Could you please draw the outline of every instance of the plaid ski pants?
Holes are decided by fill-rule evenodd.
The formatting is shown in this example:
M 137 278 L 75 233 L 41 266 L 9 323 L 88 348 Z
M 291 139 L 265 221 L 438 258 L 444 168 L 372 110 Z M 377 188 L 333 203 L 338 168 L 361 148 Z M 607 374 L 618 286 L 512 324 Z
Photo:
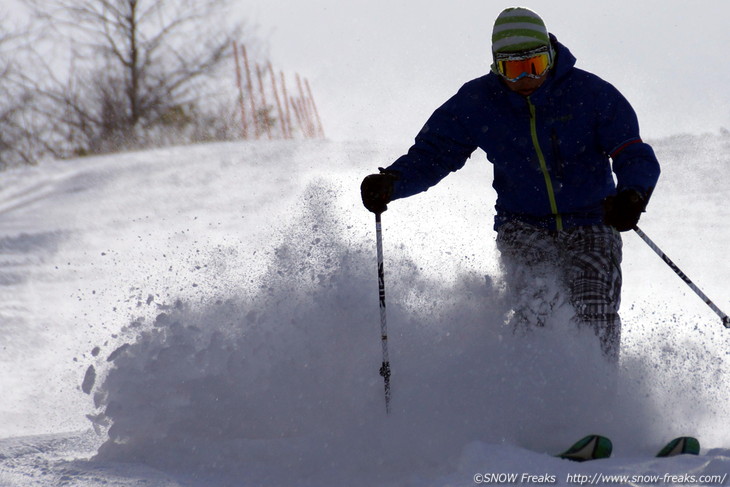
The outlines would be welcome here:
M 545 292 L 540 283 L 551 276 L 557 276 L 561 284 L 568 293 L 569 300 L 575 310 L 575 320 L 581 325 L 592 327 L 599 339 L 603 353 L 611 361 L 618 362 L 621 332 L 621 322 L 618 314 L 622 280 L 620 264 L 622 259 L 622 242 L 620 234 L 610 226 L 602 225 L 579 227 L 563 231 L 548 231 L 515 220 L 504 224 L 498 228 L 497 247 L 500 252 L 508 289 L 516 296 L 528 294 L 529 299 L 516 299 L 515 319 L 541 327 L 555 302 L 555 296 L 540 296 Z M 542 302 L 542 308 L 535 309 L 535 301 Z

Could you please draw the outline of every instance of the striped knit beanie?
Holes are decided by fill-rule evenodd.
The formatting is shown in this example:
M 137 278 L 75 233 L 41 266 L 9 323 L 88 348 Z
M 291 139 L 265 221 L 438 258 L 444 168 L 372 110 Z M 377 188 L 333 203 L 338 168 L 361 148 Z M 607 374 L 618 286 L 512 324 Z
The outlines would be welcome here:
M 497 18 L 495 22 L 492 37 L 492 53 L 522 52 L 538 48 L 542 46 L 550 46 L 548 32 L 543 21 L 535 12 L 523 7 L 512 7 L 504 10 Z

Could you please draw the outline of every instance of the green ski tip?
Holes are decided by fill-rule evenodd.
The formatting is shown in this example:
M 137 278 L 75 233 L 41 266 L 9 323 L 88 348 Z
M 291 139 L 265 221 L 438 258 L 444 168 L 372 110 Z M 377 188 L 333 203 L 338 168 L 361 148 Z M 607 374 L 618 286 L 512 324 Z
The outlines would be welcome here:
M 610 439 L 606 437 L 598 435 L 588 435 L 577 442 L 567 450 L 557 456 L 564 459 L 580 462 L 610 457 L 612 450 L 612 443 Z
M 684 437 L 679 437 L 672 440 L 663 448 L 659 452 L 656 456 L 659 457 L 670 457 L 683 454 L 699 455 L 700 449 L 700 445 L 699 440 L 693 437 L 683 436 Z

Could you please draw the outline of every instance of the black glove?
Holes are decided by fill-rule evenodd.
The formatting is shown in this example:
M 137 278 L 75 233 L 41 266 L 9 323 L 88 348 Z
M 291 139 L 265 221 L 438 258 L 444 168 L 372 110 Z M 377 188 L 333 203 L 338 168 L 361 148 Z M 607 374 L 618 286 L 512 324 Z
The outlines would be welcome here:
M 394 182 L 398 179 L 399 173 L 392 171 L 388 171 L 380 168 L 380 173 L 366 176 L 362 182 L 361 187 L 361 195 L 364 206 L 370 211 L 377 214 L 381 213 L 387 210 L 387 205 L 391 200 Z
M 604 209 L 604 223 L 613 227 L 620 232 L 631 230 L 637 226 L 641 214 L 645 209 L 647 201 L 638 191 L 631 189 L 625 189 L 614 196 L 610 196 L 604 199 L 603 203 Z

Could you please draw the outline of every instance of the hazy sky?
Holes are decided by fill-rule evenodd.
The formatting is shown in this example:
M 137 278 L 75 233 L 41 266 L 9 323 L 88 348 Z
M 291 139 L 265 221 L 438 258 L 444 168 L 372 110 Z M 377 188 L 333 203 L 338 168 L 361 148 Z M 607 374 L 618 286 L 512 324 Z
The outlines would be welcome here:
M 730 64 L 723 52 L 730 44 L 730 31 L 727 26 L 730 4 L 727 0 L 704 0 L 700 3 L 674 0 L 614 0 L 610 2 L 587 0 L 531 0 L 525 3 L 485 0 L 240 0 L 239 11 L 259 25 L 259 33 L 269 41 L 271 61 L 282 70 L 300 72 L 310 79 L 329 136 L 336 139 L 358 137 L 409 143 L 431 112 L 467 81 L 488 71 L 491 32 L 494 19 L 505 6 L 523 5 L 540 13 L 550 30 L 575 53 L 579 67 L 592 71 L 617 86 L 636 108 L 645 139 L 685 132 L 717 132 L 723 126 L 730 129 Z
M 268 42 L 270 59 L 276 68 L 289 73 L 298 72 L 310 80 L 328 137 L 338 140 L 356 138 L 409 144 L 432 111 L 460 88 L 464 82 L 488 72 L 490 61 L 490 38 L 494 19 L 504 7 L 519 5 L 531 8 L 542 16 L 551 32 L 572 50 L 580 67 L 592 71 L 617 86 L 637 110 L 644 138 L 653 138 L 685 132 L 717 132 L 722 127 L 730 129 L 730 65 L 723 50 L 730 45 L 729 0 L 704 0 L 700 2 L 672 0 L 531 0 L 524 3 L 484 0 L 233 0 L 237 14 L 258 27 L 258 35 Z M 1 0 L 11 8 L 15 0 Z

